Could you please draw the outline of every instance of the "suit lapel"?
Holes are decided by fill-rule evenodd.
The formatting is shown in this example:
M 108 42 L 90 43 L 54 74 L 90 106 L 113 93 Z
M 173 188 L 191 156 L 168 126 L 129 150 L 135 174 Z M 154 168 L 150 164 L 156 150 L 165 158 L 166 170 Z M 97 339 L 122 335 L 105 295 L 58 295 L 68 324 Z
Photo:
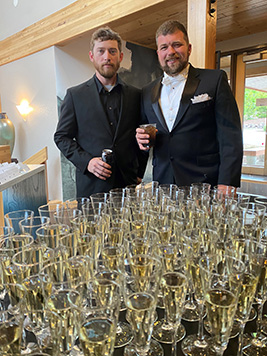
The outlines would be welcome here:
M 93 77 L 87 83 L 88 88 L 89 90 L 88 97 L 90 98 L 90 102 L 94 104 L 93 105 L 92 111 L 95 116 L 99 122 L 100 123 L 101 122 L 103 128 L 105 128 L 113 138 L 113 134 L 106 114 L 100 99 L 100 95 L 99 94 Z M 89 98 L 88 101 L 89 103 Z
M 195 92 L 198 86 L 199 82 L 198 73 L 196 69 L 191 65 L 190 66 L 188 76 L 182 96 L 179 108 L 174 125 L 173 126 L 173 130 L 178 124 L 182 118 L 185 114 L 191 103 L 191 98 L 193 98 Z
M 126 109 L 127 111 L 128 99 L 128 95 L 126 95 L 126 84 L 122 85 L 122 90 L 120 106 L 120 112 L 118 121 L 115 133 L 113 142 L 115 141 L 119 133 L 120 129 L 123 125 L 122 118 L 127 118 Z
M 152 89 L 151 93 L 151 97 L 152 107 L 155 113 L 157 118 L 165 130 L 168 131 L 168 129 L 160 107 L 159 102 L 160 94 L 162 85 L 161 83 L 162 77 L 160 77 Z

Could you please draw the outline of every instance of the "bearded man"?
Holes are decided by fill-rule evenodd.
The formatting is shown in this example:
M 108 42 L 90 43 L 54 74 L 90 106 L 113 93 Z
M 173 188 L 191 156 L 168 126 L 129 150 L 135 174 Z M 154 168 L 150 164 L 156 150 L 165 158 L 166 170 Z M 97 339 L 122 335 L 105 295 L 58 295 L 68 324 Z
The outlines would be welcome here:
M 144 88 L 142 92 L 142 123 L 156 123 L 158 131 L 156 137 L 156 141 L 153 151 L 153 179 L 162 184 L 174 183 L 180 186 L 186 186 L 192 183 L 208 183 L 214 186 L 218 185 L 219 189 L 225 193 L 227 186 L 240 187 L 240 181 L 243 150 L 241 124 L 237 105 L 228 83 L 226 73 L 221 70 L 196 69 L 188 62 L 192 49 L 185 27 L 177 21 L 169 20 L 162 24 L 156 32 L 157 53 L 159 62 L 164 74 Z M 144 151 L 148 150 L 149 137 L 143 129 L 137 128 L 136 135 L 140 150 Z
M 108 28 L 100 28 L 92 34 L 89 56 L 95 68 L 95 75 L 89 80 L 77 86 L 68 89 L 61 107 L 60 117 L 54 137 L 55 143 L 67 159 L 71 161 L 76 168 L 76 197 L 86 197 L 99 192 L 107 192 L 113 188 L 121 188 L 128 185 L 140 183 L 146 166 L 142 162 L 142 157 L 135 138 L 135 131 L 139 124 L 140 118 L 140 90 L 128 85 L 121 80 L 117 73 L 123 58 L 122 48 L 122 41 L 119 34 Z M 105 162 L 100 158 L 103 149 L 112 149 L 112 165 Z

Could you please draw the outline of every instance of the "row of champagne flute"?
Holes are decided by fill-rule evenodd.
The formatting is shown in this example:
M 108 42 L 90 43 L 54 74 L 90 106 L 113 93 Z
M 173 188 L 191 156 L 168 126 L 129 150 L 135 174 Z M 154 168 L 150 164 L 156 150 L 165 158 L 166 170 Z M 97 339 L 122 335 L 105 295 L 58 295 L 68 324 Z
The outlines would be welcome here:
M 177 202 L 173 203 L 174 199 L 169 199 L 171 200 L 161 198 L 164 202 L 164 206 L 158 202 L 147 205 L 144 204 L 144 193 L 139 201 L 132 197 L 131 202 L 133 203 L 129 205 L 131 219 L 131 223 L 124 225 L 123 229 L 134 228 L 133 220 L 134 222 L 133 216 L 140 216 L 139 220 L 143 222 L 147 220 L 148 224 L 144 227 L 147 229 L 149 227 L 154 229 L 159 235 L 160 241 L 165 243 L 169 242 L 174 233 L 173 225 L 177 226 L 176 227 L 175 235 L 177 239 L 181 230 L 185 228 L 184 222 L 186 222 L 186 228 L 202 225 L 207 217 L 207 211 L 198 209 L 199 205 L 192 204 L 196 202 L 189 199 L 186 205 L 182 207 L 182 214 L 179 208 L 177 211 Z M 110 210 L 106 217 L 102 219 L 97 219 L 97 230 L 102 236 L 108 234 L 103 226 L 108 226 L 107 222 L 110 217 Z M 122 224 L 118 229 L 116 235 L 114 230 L 111 234 L 110 230 L 110 236 L 115 235 L 111 238 L 117 242 L 121 242 L 125 234 L 125 230 L 121 234 Z M 129 217 L 129 212 L 125 206 L 124 209 L 124 217 Z M 85 227 L 86 223 L 84 221 L 80 228 L 82 232 L 86 231 Z M 105 222 L 101 229 L 99 228 L 101 220 Z M 109 230 L 116 229 L 114 226 L 109 226 Z M 110 220 L 114 223 L 114 214 Z M 188 225 L 191 217 L 192 219 L 192 223 Z M 117 227 L 121 217 L 119 217 L 117 223 Z M 235 209 L 231 209 L 232 215 Z M 141 225 L 143 229 L 145 224 L 141 224 Z M 104 242 L 101 238 L 101 244 Z M 152 205 L 154 209 L 150 209 Z M 176 219 L 176 223 L 172 222 Z M 115 210 L 118 210 L 118 206 Z M 192 210 L 193 205 L 194 209 Z

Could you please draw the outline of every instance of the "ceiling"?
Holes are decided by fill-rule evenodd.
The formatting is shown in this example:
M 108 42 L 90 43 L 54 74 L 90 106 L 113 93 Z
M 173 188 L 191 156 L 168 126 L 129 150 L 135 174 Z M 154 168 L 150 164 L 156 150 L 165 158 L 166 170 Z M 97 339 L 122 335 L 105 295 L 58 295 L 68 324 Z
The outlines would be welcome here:
M 262 32 L 267 31 L 267 0 L 217 0 L 217 25 L 216 42 L 223 41 Z M 110 24 L 114 29 L 120 33 L 125 40 L 153 48 L 155 47 L 155 42 L 154 38 L 155 32 L 161 23 L 168 19 L 177 19 L 187 26 L 187 0 L 165 0 L 166 5 L 163 10 L 161 5 L 155 6 L 151 9 L 151 13 L 140 16 L 140 12 L 135 18 L 132 14 L 130 18 L 126 17 Z
M 114 0 L 109 4 L 101 0 L 80 0 L 72 3 L 62 10 L 56 12 L 13 35 L 1 41 L 0 52 L 0 66 L 53 46 L 64 46 L 79 37 L 88 38 L 97 27 L 108 25 L 114 30 L 118 32 L 124 40 L 152 48 L 155 48 L 155 31 L 166 19 L 177 19 L 187 27 L 187 3 L 191 9 L 199 5 L 200 0 Z M 201 0 L 210 1 L 213 9 L 217 8 L 215 15 L 217 15 L 216 34 L 216 43 L 262 32 L 261 39 L 267 30 L 267 0 Z M 191 17 L 190 21 L 196 24 L 201 21 L 199 17 L 195 19 Z M 262 39 L 258 44 L 267 46 L 267 40 L 262 43 Z M 209 38 L 213 42 L 213 33 Z M 214 21 L 208 21 L 210 25 Z

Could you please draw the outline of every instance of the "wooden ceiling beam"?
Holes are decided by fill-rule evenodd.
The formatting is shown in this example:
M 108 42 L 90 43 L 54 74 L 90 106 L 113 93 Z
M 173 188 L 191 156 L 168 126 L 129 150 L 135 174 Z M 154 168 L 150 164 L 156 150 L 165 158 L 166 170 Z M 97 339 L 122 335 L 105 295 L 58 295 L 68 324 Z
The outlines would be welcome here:
M 166 0 L 113 0 L 112 5 L 107 6 L 107 2 L 87 0 L 79 0 L 55 13 L 45 18 L 17 33 L 5 39 L 0 42 L 0 65 L 3 65 L 26 56 L 75 38 L 99 27 L 131 15 L 136 16 L 139 12 L 139 15 L 148 11 L 151 13 L 153 7 L 157 5 L 163 9 L 166 5 Z

